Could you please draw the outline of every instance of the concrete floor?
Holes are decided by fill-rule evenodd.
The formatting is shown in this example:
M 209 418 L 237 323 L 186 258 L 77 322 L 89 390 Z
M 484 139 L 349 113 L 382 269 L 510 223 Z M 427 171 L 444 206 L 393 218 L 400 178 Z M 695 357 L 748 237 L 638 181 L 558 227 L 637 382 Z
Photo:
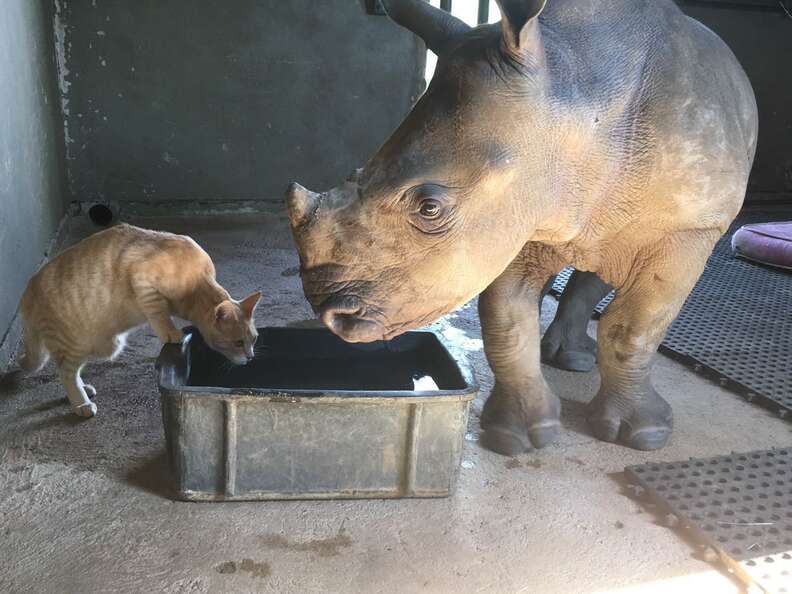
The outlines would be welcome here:
M 791 445 L 790 425 L 660 357 L 653 374 L 657 388 L 676 408 L 676 430 L 669 446 L 658 453 L 643 453 L 596 441 L 588 434 L 581 408 L 597 389 L 597 373 L 580 375 L 547 370 L 548 379 L 565 402 L 561 440 L 545 450 L 510 459 L 486 451 L 477 444 L 479 410 L 493 382 L 484 359 L 474 307 L 470 305 L 433 327 L 471 358 L 483 389 L 471 416 L 456 495 L 440 500 L 340 501 L 196 504 L 170 501 L 158 396 L 152 366 L 159 347 L 151 331 L 142 330 L 131 337 L 129 348 L 117 362 L 89 367 L 83 375 L 98 388 L 98 417 L 83 421 L 70 414 L 51 367 L 15 386 L 4 386 L 0 407 L 0 592 L 170 592 L 376 593 L 447 592 L 460 593 L 740 592 L 729 578 L 695 556 L 697 552 L 624 493 L 620 475 L 626 465 Z M 284 221 L 277 215 L 258 214 L 245 217 L 135 222 L 191 234 L 214 257 L 221 282 L 237 297 L 257 288 L 264 290 L 258 325 L 284 325 L 312 318 L 296 273 L 297 259 Z M 88 225 L 77 219 L 72 238 L 87 232 Z M 552 313 L 552 300 L 546 301 L 545 324 Z

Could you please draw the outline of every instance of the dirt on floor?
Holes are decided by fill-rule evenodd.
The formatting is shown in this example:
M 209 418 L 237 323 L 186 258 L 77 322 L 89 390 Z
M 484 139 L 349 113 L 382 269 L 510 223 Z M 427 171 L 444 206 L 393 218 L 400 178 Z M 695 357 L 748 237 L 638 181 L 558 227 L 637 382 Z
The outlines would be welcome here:
M 654 373 L 655 387 L 675 406 L 676 429 L 669 445 L 662 452 L 644 453 L 597 441 L 587 432 L 582 407 L 597 389 L 599 376 L 546 370 L 548 381 L 564 400 L 562 436 L 555 445 L 511 459 L 486 451 L 478 444 L 478 413 L 493 384 L 484 356 L 474 303 L 432 326 L 474 365 L 482 389 L 471 414 L 456 493 L 451 498 L 431 500 L 311 501 L 244 503 L 186 503 L 172 500 L 153 363 L 160 347 L 150 329 L 132 334 L 127 350 L 116 362 L 87 366 L 83 377 L 97 388 L 98 416 L 86 421 L 71 414 L 51 365 L 37 375 L 0 386 L 0 593 L 164 592 L 381 593 L 442 592 L 503 594 L 625 592 L 740 592 L 739 588 L 725 575 L 704 561 L 696 549 L 662 524 L 625 490 L 622 473 L 626 465 L 791 445 L 790 425 L 659 356 Z M 135 220 L 130 222 L 191 234 L 214 258 L 220 282 L 238 297 L 260 288 L 265 294 L 257 312 L 259 325 L 303 324 L 314 317 L 302 295 L 296 257 L 285 220 L 276 213 L 239 217 Z M 93 230 L 88 222 L 76 218 L 70 228 L 72 241 Z M 555 305 L 548 298 L 542 323 L 550 320 Z

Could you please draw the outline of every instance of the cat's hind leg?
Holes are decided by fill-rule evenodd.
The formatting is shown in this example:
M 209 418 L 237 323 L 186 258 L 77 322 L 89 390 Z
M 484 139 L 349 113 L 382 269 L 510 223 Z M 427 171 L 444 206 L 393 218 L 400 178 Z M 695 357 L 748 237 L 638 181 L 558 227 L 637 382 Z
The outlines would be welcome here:
M 57 361 L 62 382 L 66 390 L 68 398 L 73 410 L 78 416 L 87 417 L 93 417 L 97 411 L 97 405 L 91 401 L 88 395 L 89 391 L 94 396 L 96 392 L 92 386 L 86 386 L 81 379 L 80 372 L 85 361 L 85 357 L 70 354 L 62 357 L 59 357 Z
M 18 365 L 25 374 L 32 374 L 42 369 L 46 364 L 49 359 L 49 353 L 44 344 L 38 332 L 29 326 L 26 326 L 24 331 L 23 346 L 23 352 L 18 360 Z
M 129 332 L 124 332 L 99 343 L 94 345 L 94 352 L 92 358 L 111 361 L 116 359 L 123 351 L 126 345 L 126 339 Z M 96 396 L 97 392 L 94 386 L 83 382 L 82 386 L 88 395 L 92 398 Z M 80 381 L 82 382 L 81 376 Z

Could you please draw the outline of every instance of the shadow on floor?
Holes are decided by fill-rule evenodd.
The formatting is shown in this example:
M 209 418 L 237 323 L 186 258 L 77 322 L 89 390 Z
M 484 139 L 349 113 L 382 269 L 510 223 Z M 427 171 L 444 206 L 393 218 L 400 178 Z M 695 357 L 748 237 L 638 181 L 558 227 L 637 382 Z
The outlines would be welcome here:
M 56 381 L 56 375 L 49 373 L 41 373 L 30 375 L 26 375 L 19 369 L 14 370 L 0 375 L 0 396 L 9 396 L 19 394 L 32 387 L 38 387 Z
M 90 419 L 73 414 L 66 398 L 62 399 L 56 399 L 34 406 L 21 414 L 32 416 L 64 406 L 64 413 L 47 417 L 34 422 L 28 425 L 28 432 L 34 433 L 51 429 L 74 427 L 78 426 L 90 421 Z
M 0 394 L 5 395 L 13 394 L 21 390 L 21 384 L 20 379 L 23 373 L 19 370 L 14 370 L 0 375 Z
M 562 400 L 561 423 L 565 430 L 574 433 L 589 437 L 593 437 L 586 420 L 586 409 L 587 403 L 578 401 Z
M 175 492 L 170 474 L 169 462 L 165 451 L 162 451 L 141 464 L 134 467 L 129 471 L 125 477 L 125 482 L 134 487 L 163 498 L 171 499 L 175 499 Z

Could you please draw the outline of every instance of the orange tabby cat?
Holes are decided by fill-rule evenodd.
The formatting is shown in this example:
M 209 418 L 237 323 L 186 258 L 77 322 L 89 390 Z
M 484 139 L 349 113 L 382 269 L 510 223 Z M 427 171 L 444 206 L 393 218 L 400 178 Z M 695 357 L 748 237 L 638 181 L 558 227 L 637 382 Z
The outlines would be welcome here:
M 80 416 L 91 417 L 96 413 L 96 405 L 87 397 L 96 395 L 95 389 L 81 380 L 80 369 L 90 359 L 113 359 L 123 350 L 127 333 L 134 327 L 148 322 L 162 342 L 180 342 L 182 335 L 172 322 L 171 314 L 190 321 L 200 330 L 208 345 L 236 364 L 244 364 L 253 358 L 257 334 L 253 320 L 253 313 L 261 295 L 258 291 L 240 302 L 234 301 L 215 279 L 215 268 L 209 256 L 189 237 L 147 230 L 122 224 L 94 235 L 68 249 L 48 263 L 30 280 L 21 300 L 20 309 L 24 324 L 24 353 L 18 361 L 23 370 L 30 372 L 41 369 L 52 354 L 74 411 Z

